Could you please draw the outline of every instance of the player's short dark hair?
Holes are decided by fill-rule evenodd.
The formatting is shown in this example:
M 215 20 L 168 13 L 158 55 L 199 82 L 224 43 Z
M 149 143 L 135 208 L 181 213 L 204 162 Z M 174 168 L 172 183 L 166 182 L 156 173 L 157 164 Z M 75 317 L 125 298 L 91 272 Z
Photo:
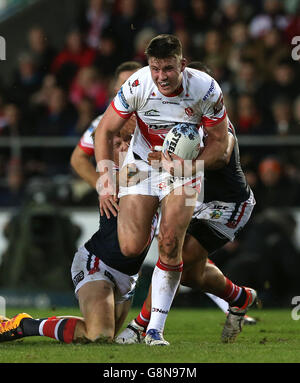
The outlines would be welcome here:
M 142 68 L 142 66 L 139 62 L 133 61 L 127 61 L 122 63 L 116 68 L 115 73 L 115 78 L 117 78 L 120 74 L 120 73 L 128 71 L 134 71 Z
M 193 69 L 196 69 L 206 73 L 211 76 L 212 76 L 212 70 L 204 63 L 200 61 L 193 61 L 186 66 Z
M 180 41 L 177 36 L 168 34 L 162 34 L 153 38 L 148 45 L 145 51 L 147 58 L 154 57 L 158 59 L 164 59 L 170 57 L 182 57 L 182 45 Z

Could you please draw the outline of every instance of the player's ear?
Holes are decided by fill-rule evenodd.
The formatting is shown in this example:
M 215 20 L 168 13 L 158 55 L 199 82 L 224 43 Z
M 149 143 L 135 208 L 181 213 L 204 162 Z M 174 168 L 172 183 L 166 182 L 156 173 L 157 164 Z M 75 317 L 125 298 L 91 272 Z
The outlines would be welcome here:
M 186 58 L 182 58 L 181 61 L 181 71 L 182 73 L 187 65 L 187 59 Z

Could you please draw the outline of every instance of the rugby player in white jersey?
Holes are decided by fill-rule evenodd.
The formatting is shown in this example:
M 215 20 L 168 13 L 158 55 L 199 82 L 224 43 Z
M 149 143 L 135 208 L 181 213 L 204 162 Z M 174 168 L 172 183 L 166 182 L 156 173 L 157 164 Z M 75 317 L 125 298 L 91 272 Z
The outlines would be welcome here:
M 233 342 L 241 331 L 244 323 L 251 324 L 257 323 L 254 319 L 246 315 L 247 310 L 256 302 L 256 293 L 253 289 L 236 285 L 219 270 L 208 257 L 229 241 L 233 241 L 248 221 L 250 217 L 255 204 L 255 199 L 241 168 L 238 143 L 233 126 L 229 120 L 229 144 L 224 158 L 214 165 L 216 169 L 205 171 L 204 196 L 202 204 L 197 202 L 193 218 L 187 229 L 183 249 L 184 268 L 181 280 L 182 285 L 194 288 L 199 288 L 209 296 L 228 314 L 222 334 L 222 342 Z M 127 344 L 143 342 L 145 332 L 151 316 L 151 289 L 138 316 L 128 324 L 127 328 L 115 338 L 117 343 Z M 210 73 L 208 69 L 202 62 L 192 62 L 187 66 Z M 148 156 L 149 161 L 160 159 L 161 153 L 153 151 Z
M 182 56 L 182 46 L 177 37 L 172 35 L 159 35 L 150 42 L 146 50 L 149 66 L 143 68 L 130 77 L 122 87 L 103 116 L 95 135 L 95 152 L 97 164 L 100 171 L 99 186 L 100 212 L 108 217 L 118 215 L 118 235 L 121 251 L 127 257 L 138 257 L 149 243 L 152 218 L 160 205 L 161 209 L 161 221 L 158 239 L 159 247 L 159 259 L 152 275 L 152 312 L 145 340 L 148 345 L 169 345 L 162 337 L 165 321 L 180 281 L 182 270 L 182 247 L 185 234 L 193 213 L 197 197 L 196 188 L 201 181 L 194 172 L 193 188 L 185 185 L 186 178 L 173 180 L 170 169 L 177 163 L 182 161 L 178 156 L 167 154 L 162 161 L 165 171 L 159 174 L 147 163 L 148 155 L 154 146 L 162 146 L 165 135 L 175 125 L 181 122 L 202 125 L 207 131 L 206 147 L 196 160 L 203 160 L 205 170 L 213 167 L 216 161 L 223 157 L 228 145 L 228 124 L 221 90 L 217 83 L 208 75 L 193 69 L 186 68 L 186 61 Z M 135 167 L 136 173 L 149 172 L 150 176 L 134 185 L 126 187 L 120 186 L 118 203 L 111 170 L 111 162 L 113 158 L 111 147 L 112 139 L 134 112 L 137 120 L 137 127 L 123 166 Z

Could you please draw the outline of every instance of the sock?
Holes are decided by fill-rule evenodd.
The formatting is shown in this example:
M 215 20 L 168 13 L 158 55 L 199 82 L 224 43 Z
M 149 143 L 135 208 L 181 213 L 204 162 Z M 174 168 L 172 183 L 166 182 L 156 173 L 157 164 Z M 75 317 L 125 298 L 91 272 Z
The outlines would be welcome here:
M 148 329 L 155 329 L 159 331 L 159 332 L 163 332 L 168 313 L 179 285 L 183 267 L 182 261 L 179 265 L 174 266 L 163 264 L 159 259 L 154 269 L 152 277 L 152 304 L 151 317 L 148 325 Z
M 151 314 L 151 312 L 147 310 L 146 306 L 146 302 L 144 302 L 143 306 L 140 313 L 139 314 L 135 319 L 135 322 L 140 326 L 144 327 L 145 331 L 147 327 L 150 320 Z
M 208 297 L 214 301 L 222 311 L 226 314 L 228 313 L 228 302 L 225 301 L 225 300 L 218 297 L 214 295 L 209 293 L 205 293 Z
M 64 318 L 50 317 L 52 318 L 38 319 L 24 318 L 22 321 L 22 327 L 24 336 L 46 336 L 51 338 L 56 339 L 65 343 L 72 343 L 75 327 L 78 319 L 74 318 Z
M 242 307 L 247 297 L 247 294 L 244 288 L 234 284 L 234 283 L 227 278 L 226 279 L 226 286 L 224 291 L 222 295 L 218 296 L 223 299 L 229 303 L 229 305 L 233 306 Z

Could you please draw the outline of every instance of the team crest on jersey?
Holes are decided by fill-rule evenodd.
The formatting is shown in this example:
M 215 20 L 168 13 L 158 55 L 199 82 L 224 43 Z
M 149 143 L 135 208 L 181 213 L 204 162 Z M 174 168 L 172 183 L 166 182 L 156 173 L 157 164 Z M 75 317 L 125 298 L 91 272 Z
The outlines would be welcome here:
M 136 87 L 140 85 L 138 78 L 137 80 L 136 80 L 132 83 L 132 87 Z
M 193 109 L 191 107 L 187 107 L 186 109 L 185 107 L 185 113 L 186 113 L 188 117 L 192 117 L 194 113 Z
M 214 210 L 211 214 L 211 219 L 219 219 L 222 215 L 223 213 L 219 210 Z

